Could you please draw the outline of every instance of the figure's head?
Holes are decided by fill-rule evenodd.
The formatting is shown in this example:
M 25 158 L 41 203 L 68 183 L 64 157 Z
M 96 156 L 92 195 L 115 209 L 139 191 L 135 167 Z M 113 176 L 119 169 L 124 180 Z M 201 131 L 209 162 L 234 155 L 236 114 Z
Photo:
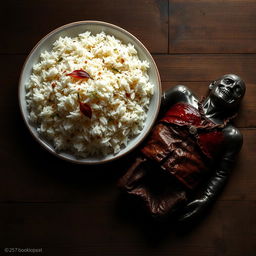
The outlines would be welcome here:
M 245 93 L 246 88 L 245 85 L 244 81 L 238 76 L 234 74 L 227 74 L 214 81 L 208 86 L 211 91 L 209 95 L 209 96 L 216 104 L 225 109 L 230 109 L 228 110 L 234 109 L 238 106 Z

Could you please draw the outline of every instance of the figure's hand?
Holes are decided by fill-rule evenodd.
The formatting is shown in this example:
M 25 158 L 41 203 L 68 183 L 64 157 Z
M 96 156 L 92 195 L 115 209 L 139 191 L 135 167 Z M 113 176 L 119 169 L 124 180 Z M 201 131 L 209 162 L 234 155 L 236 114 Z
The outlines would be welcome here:
M 179 221 L 186 221 L 192 219 L 202 213 L 205 208 L 207 207 L 208 203 L 207 197 L 202 197 L 204 198 L 197 199 L 187 204 L 184 209 L 181 216 L 179 217 Z

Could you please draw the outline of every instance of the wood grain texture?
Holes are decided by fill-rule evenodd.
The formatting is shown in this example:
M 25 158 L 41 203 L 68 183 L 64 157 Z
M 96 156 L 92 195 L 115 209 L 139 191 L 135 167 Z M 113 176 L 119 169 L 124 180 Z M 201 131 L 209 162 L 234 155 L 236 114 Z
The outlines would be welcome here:
M 99 20 L 115 24 L 127 30 L 133 34 L 146 45 L 150 51 L 160 53 L 168 53 L 168 0 L 115 0 L 111 1 L 105 0 L 78 0 L 74 1 L 68 0 L 57 1 L 45 0 L 39 0 L 35 1 L 31 0 L 22 1 L 16 0 L 11 0 L 1 8 L 2 12 L 1 17 L 2 33 L 7 36 L 2 37 L 0 48 L 0 53 L 28 53 L 40 39 L 54 29 L 65 24 L 76 21 L 85 20 Z
M 255 73 L 256 67 L 256 55 L 252 54 L 183 54 L 181 55 L 155 55 L 153 56 L 159 68 L 162 81 L 212 81 L 217 78 L 225 74 L 233 73 L 238 75 L 242 77 L 246 84 L 251 82 L 255 83 L 256 81 Z
M 206 0 L 199 1 L 193 0 L 170 0 L 170 10 L 169 43 L 169 52 L 172 53 L 256 53 L 256 2 L 253 0 L 229 0 L 225 1 L 221 0 L 214 0 L 216 1 Z
M 167 255 L 214 256 L 218 255 L 233 256 L 253 256 L 256 248 L 255 240 L 256 236 L 255 231 L 251 227 L 256 226 L 255 219 L 256 203 L 249 201 L 218 201 L 214 207 L 211 215 L 206 219 L 202 220 L 201 224 L 189 229 L 184 229 L 177 227 L 158 224 L 148 219 L 141 221 L 140 217 L 128 216 L 129 212 L 125 215 L 115 211 L 115 205 L 113 201 L 107 199 L 103 202 L 93 201 L 81 204 L 76 203 L 36 204 L 0 204 L 3 209 L 0 213 L 1 225 L 0 246 L 9 247 L 19 247 L 42 248 L 45 255 L 134 255 L 162 256 Z M 239 226 L 239 234 L 237 231 Z

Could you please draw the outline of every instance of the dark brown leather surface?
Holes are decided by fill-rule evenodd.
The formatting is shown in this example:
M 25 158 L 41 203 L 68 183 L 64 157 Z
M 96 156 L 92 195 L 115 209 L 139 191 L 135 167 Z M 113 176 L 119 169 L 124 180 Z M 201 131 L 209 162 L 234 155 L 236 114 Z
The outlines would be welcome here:
M 146 145 L 142 149 L 143 154 L 149 158 L 158 162 L 159 162 L 159 166 L 171 175 L 175 177 L 188 188 L 193 189 L 200 182 L 204 175 L 208 170 L 206 163 L 207 159 L 203 155 L 200 149 L 194 136 L 191 135 L 186 127 L 180 127 L 173 125 L 168 125 L 160 123 L 154 129 Z
M 171 175 L 165 172 L 156 164 L 151 161 L 144 158 L 137 158 L 133 164 L 128 170 L 126 174 L 121 178 L 119 182 L 119 186 L 126 192 L 130 194 L 140 198 L 146 205 L 148 209 L 152 215 L 160 216 L 170 214 L 176 210 L 176 209 L 187 201 L 185 188 L 175 180 L 175 178 Z

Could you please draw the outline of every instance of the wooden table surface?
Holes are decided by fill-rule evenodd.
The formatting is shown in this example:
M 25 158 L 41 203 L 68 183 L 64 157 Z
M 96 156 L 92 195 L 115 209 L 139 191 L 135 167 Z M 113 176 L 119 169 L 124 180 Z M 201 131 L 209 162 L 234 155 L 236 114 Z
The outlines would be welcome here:
M 1 72 L 0 101 L 1 122 L 0 129 L 0 152 L 1 167 L 0 176 L 0 256 L 15 253 L 4 253 L 3 248 L 43 248 L 36 254 L 53 255 L 101 255 L 120 256 L 129 255 L 220 256 L 256 256 L 256 250 L 256 60 L 256 0 L 125 0 L 54 0 L 27 0 L 21 1 L 9 0 L 1 3 L 1 20 L 0 67 Z M 24 124 L 19 111 L 17 96 L 19 74 L 26 57 L 32 48 L 44 35 L 61 25 L 78 20 L 101 20 L 118 25 L 129 31 L 142 41 L 151 52 L 158 66 L 164 91 L 177 84 L 185 84 L 200 95 L 206 94 L 210 81 L 226 73 L 234 73 L 240 75 L 247 83 L 247 90 L 236 125 L 244 135 L 244 144 L 229 181 L 223 192 L 206 217 L 189 228 L 181 229 L 165 223 L 157 223 L 136 213 L 136 209 L 132 209 L 124 205 L 115 183 L 129 161 L 129 157 L 101 166 L 80 166 L 71 164 L 56 158 L 44 150 L 32 138 Z

